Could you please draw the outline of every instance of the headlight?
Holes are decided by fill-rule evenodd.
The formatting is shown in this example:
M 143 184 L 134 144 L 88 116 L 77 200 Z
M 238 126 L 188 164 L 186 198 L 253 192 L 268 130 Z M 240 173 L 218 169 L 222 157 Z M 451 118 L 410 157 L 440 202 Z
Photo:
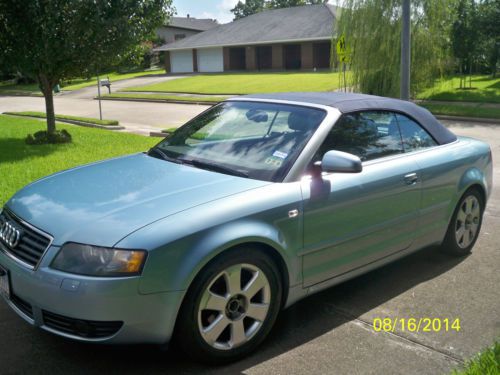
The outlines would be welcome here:
M 126 250 L 110 248 L 106 248 L 74 243 L 67 243 L 61 249 L 52 263 L 51 268 L 70 273 L 92 276 L 132 276 L 141 274 L 147 254 L 145 250 Z

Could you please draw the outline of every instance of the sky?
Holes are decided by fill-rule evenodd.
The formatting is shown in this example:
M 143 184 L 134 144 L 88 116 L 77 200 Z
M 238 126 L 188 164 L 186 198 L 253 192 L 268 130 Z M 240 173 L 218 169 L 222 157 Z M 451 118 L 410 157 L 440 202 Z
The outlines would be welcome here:
M 188 14 L 193 17 L 200 18 L 206 18 L 217 19 L 219 23 L 226 23 L 233 20 L 233 15 L 230 11 L 236 4 L 239 0 L 174 0 L 173 4 L 177 11 L 177 16 L 184 17 Z M 330 1 L 332 4 L 334 1 Z

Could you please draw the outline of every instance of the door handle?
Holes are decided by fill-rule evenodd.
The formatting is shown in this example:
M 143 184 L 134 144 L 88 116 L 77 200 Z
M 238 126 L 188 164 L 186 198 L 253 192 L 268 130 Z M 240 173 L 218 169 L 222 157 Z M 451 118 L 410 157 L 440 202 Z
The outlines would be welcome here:
M 404 180 L 407 185 L 413 185 L 417 183 L 419 179 L 417 173 L 411 173 L 404 176 Z

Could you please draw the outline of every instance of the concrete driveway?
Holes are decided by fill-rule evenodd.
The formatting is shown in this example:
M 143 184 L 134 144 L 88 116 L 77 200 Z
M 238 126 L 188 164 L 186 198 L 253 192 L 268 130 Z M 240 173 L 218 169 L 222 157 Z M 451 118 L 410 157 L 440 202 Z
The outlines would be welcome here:
M 485 214 L 485 219 L 481 235 L 471 255 L 464 258 L 449 257 L 429 248 L 385 267 L 304 300 L 282 313 L 270 337 L 254 355 L 240 362 L 224 367 L 208 367 L 195 364 L 172 348 L 165 353 L 151 346 L 96 346 L 71 342 L 31 327 L 0 301 L 0 373 L 91 374 L 95 373 L 120 374 L 138 373 L 145 374 L 209 374 L 214 373 L 241 374 L 446 374 L 500 337 L 500 230 L 500 127 L 481 124 L 447 123 L 457 134 L 471 136 L 488 141 L 492 147 L 495 161 L 494 191 Z M 461 331 L 412 333 L 397 329 L 391 333 L 375 332 L 372 327 L 373 318 L 439 318 L 460 319 Z M 186 116 L 189 111 L 197 112 L 198 107 L 184 106 Z

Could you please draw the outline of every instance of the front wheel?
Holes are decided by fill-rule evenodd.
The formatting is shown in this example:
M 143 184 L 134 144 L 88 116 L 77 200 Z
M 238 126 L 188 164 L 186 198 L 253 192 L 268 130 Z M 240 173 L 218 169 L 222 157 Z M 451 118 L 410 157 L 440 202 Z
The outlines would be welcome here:
M 481 228 L 484 209 L 484 201 L 482 196 L 477 189 L 469 189 L 463 196 L 459 202 L 455 210 L 444 241 L 441 247 L 443 251 L 455 255 L 461 256 L 470 253 L 478 237 Z
M 176 336 L 185 352 L 203 362 L 222 363 L 236 360 L 250 353 L 262 342 L 272 328 L 281 306 L 282 288 L 279 271 L 271 258 L 261 251 L 250 249 L 238 249 L 219 256 L 200 272 L 189 290 L 180 312 Z

